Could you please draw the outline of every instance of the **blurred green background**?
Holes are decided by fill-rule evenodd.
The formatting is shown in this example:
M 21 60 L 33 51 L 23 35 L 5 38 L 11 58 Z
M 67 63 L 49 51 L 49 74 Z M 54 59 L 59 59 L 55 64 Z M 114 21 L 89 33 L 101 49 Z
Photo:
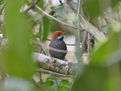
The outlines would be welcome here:
M 121 0 L 61 0 L 5 0 L 0 0 L 0 59 L 0 91 L 121 91 L 121 33 Z M 38 38 L 40 42 L 46 44 L 48 43 L 47 39 L 50 38 L 50 34 L 57 30 L 62 30 L 66 33 L 65 38 L 69 37 L 70 38 L 74 38 L 68 36 L 74 36 L 76 46 L 74 48 L 73 52 L 75 60 L 72 59 L 74 64 L 78 60 L 82 61 L 76 66 L 78 66 L 77 74 L 73 74 L 74 78 L 61 77 L 57 77 L 50 75 L 37 73 L 35 70 L 39 67 L 34 61 L 32 57 L 32 53 L 35 52 L 43 53 L 42 48 L 34 43 Z M 80 43 L 83 43 L 83 33 L 82 31 L 79 37 L 78 29 L 73 28 L 60 23 L 43 14 L 42 12 L 38 11 L 34 5 L 36 2 L 36 6 L 45 11 L 50 15 L 55 18 L 62 21 L 72 25 L 78 26 L 78 20 L 80 25 L 85 27 L 90 25 L 88 23 L 84 23 L 80 16 L 83 16 L 85 20 L 95 27 L 100 31 L 104 33 L 106 37 L 105 40 L 98 41 L 92 34 L 88 33 L 92 38 L 95 42 L 93 48 L 87 39 L 86 45 L 89 49 L 85 52 L 89 55 L 88 64 L 83 63 L 81 56 L 84 53 L 82 52 L 83 44 L 80 49 Z M 79 7 L 80 2 L 80 15 L 78 18 L 78 14 L 73 10 Z M 39 79 L 36 83 L 33 78 L 34 74 L 36 76 L 35 78 L 39 77 Z M 44 48 L 44 54 L 49 55 L 48 50 Z M 92 27 L 88 27 L 89 30 Z M 72 60 L 68 58 L 68 56 L 67 59 Z M 70 50 L 72 49 L 67 49 Z

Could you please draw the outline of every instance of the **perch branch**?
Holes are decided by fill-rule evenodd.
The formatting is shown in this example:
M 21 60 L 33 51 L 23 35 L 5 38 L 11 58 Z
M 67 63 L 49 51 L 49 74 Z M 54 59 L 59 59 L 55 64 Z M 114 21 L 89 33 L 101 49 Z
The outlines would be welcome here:
M 41 68 L 55 72 L 62 74 L 71 75 L 72 75 L 73 71 L 73 69 L 74 63 L 69 62 L 62 60 L 50 57 L 43 54 L 37 53 L 33 53 L 33 57 L 35 61 L 39 64 Z
M 42 43 L 38 40 L 37 40 L 33 42 L 34 44 L 42 47 L 46 49 L 49 49 L 57 52 L 64 53 L 70 52 L 71 53 L 72 52 L 73 54 L 73 51 L 69 51 L 57 49 L 52 47 L 50 47 L 47 45 L 43 43 Z

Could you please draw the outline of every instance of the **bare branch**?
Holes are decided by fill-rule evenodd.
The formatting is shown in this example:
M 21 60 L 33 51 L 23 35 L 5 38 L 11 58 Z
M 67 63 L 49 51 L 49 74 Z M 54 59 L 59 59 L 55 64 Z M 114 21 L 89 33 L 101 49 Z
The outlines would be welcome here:
M 41 0 L 36 0 L 36 1 L 32 3 L 32 5 L 28 8 L 27 8 L 25 12 L 27 13 L 28 11 L 34 7 L 35 7 L 35 5 Z
M 103 32 L 100 31 L 86 20 L 81 14 L 80 17 L 81 18 L 83 22 L 81 22 L 81 25 L 80 23 L 82 29 L 84 29 L 88 31 L 91 35 L 95 37 L 96 40 L 101 41 L 103 39 L 105 39 L 105 34 L 104 36 Z M 76 29 L 78 29 L 78 27 L 74 25 L 66 23 L 50 15 L 46 12 L 40 8 L 36 5 L 39 1 L 40 0 L 38 0 L 34 3 L 32 3 L 34 4 L 30 6 L 27 10 L 31 9 L 34 5 L 34 9 L 35 8 L 41 13 L 45 15 L 55 21 L 58 22 L 63 25 Z M 69 5 L 70 7 L 73 11 L 72 7 L 74 5 L 70 4 Z M 67 0 L 67 4 L 68 2 L 71 3 L 69 2 L 71 1 Z M 74 8 L 76 7 L 73 7 Z M 75 9 L 75 10 L 76 10 L 77 9 Z M 26 12 L 26 11 L 25 10 L 25 12 Z M 85 26 L 82 26 L 83 25 Z M 80 28 L 80 30 L 81 30 L 81 29 Z
M 70 0 L 66 0 L 66 1 L 69 6 L 74 12 L 75 13 L 79 12 L 77 10 L 72 4 Z
M 61 1 L 63 0 L 59 0 L 59 1 L 63 8 L 66 16 L 67 13 L 67 9 L 63 2 Z
M 88 32 L 86 30 L 83 32 L 82 45 L 82 53 L 88 52 L 87 51 L 87 43 L 86 42 L 88 38 Z
M 81 25 L 82 28 L 86 30 L 93 36 L 94 36 L 96 40 L 100 41 L 106 38 L 104 34 L 102 34 L 104 33 L 100 31 L 94 26 L 90 23 L 89 24 L 88 20 L 86 20 L 80 13 L 80 17 L 82 21 L 80 25 Z M 74 13 L 78 13 L 78 10 L 71 4 L 70 0 L 66 0 L 68 5 L 69 5 L 69 6 L 73 11 Z M 85 26 L 82 26 L 83 25 Z
M 42 79 L 42 75 L 40 71 L 40 81 L 41 89 L 42 87 L 43 91 L 47 91 L 45 87 Z
M 46 12 L 44 11 L 36 5 L 35 8 L 41 13 L 42 13 L 53 20 L 58 22 L 62 24 L 63 25 L 74 28 L 78 28 L 77 27 L 71 24 L 66 23 L 50 15 Z
M 48 70 L 38 69 L 37 72 L 41 72 L 47 74 L 53 75 L 57 77 L 64 77 L 75 78 L 71 75 L 62 74 L 54 72 Z
M 35 40 L 37 41 L 34 41 L 34 44 L 42 47 L 46 49 L 48 49 L 58 52 L 63 53 L 72 52 L 73 54 L 73 51 L 69 51 L 57 49 L 49 46 L 43 43 L 42 44 L 39 40 Z
M 95 27 L 87 21 L 86 22 L 86 18 L 85 20 L 80 14 L 80 18 L 84 21 L 79 25 L 84 25 L 86 26 L 81 26 L 83 30 L 84 29 L 87 30 L 90 34 L 96 38 L 96 40 L 101 41 L 103 39 L 105 39 L 105 34 L 104 36 L 103 32 L 100 31 Z M 53 20 L 58 22 L 63 25 L 73 28 L 78 29 L 78 27 L 74 26 L 74 25 L 66 23 L 50 15 L 46 12 L 44 11 L 36 5 L 35 8 L 41 13 L 42 13 Z
M 73 69 L 74 63 L 69 62 L 62 60 L 50 57 L 43 54 L 37 53 L 33 53 L 33 57 L 35 60 L 36 61 L 40 64 L 40 67 L 47 70 L 51 70 L 51 71 L 59 73 L 68 75 L 72 75 L 73 71 Z
M 76 51 L 77 55 L 76 56 L 79 63 L 82 55 L 80 45 L 81 40 L 80 42 L 81 35 L 79 34 L 81 34 L 80 27 L 80 18 L 79 20 L 80 16 L 79 18 L 80 10 L 80 0 L 78 2 L 78 8 L 77 15 L 78 23 L 78 27 L 77 31 L 78 29 L 77 33 L 77 37 L 76 35 L 77 42 Z

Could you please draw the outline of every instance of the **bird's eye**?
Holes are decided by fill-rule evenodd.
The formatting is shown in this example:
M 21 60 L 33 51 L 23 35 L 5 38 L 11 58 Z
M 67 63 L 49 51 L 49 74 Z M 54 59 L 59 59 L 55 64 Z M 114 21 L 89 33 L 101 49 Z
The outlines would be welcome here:
M 57 36 L 60 36 L 62 34 L 57 34 Z
M 63 34 L 59 33 L 55 35 L 57 36 L 54 37 L 54 39 L 62 39 L 63 37 L 64 36 L 60 36 Z

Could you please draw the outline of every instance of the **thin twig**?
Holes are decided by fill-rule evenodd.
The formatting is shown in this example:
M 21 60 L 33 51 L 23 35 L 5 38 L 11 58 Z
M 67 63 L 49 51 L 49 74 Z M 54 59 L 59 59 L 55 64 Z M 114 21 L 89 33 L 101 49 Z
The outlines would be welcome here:
M 44 85 L 42 78 L 42 73 L 40 71 L 40 80 L 41 86 L 43 90 L 43 91 L 47 91 Z
M 41 47 L 42 53 L 45 54 L 46 54 L 46 53 L 43 47 Z
M 95 39 L 99 41 L 106 38 L 104 34 L 91 24 L 82 16 L 80 15 L 81 20 L 82 18 L 82 23 L 80 23 L 82 29 L 79 30 L 86 29 L 93 37 L 94 35 Z M 40 8 L 39 8 L 36 4 L 34 8 L 40 12 L 41 13 L 45 15 L 51 19 L 57 22 L 58 22 L 63 25 L 76 29 L 78 29 L 78 27 L 74 25 L 66 23 L 50 15 L 46 12 Z
M 76 44 L 74 44 L 66 43 L 67 46 L 76 46 Z M 51 39 L 47 38 L 46 40 L 50 42 L 51 42 Z M 33 34 L 34 37 L 39 38 L 41 37 L 34 35 Z M 83 43 L 80 43 L 80 47 L 82 44 Z
M 58 87 L 58 82 L 56 76 L 57 75 L 53 75 L 54 77 L 55 83 L 56 81 L 57 91 L 58 89 L 59 85 Z
M 80 11 L 80 0 L 78 2 L 78 10 L 77 14 L 78 20 L 78 25 L 77 38 L 77 59 L 79 63 L 80 61 L 80 60 L 81 54 L 82 56 L 80 49 L 81 51 L 80 46 L 80 35 L 81 37 L 80 33 L 81 35 L 80 28 L 80 21 L 79 17 Z
M 66 23 L 50 15 L 46 12 L 44 11 L 36 5 L 35 8 L 41 13 L 42 13 L 48 17 L 54 20 L 55 21 L 56 21 L 62 24 L 63 25 L 73 28 L 77 28 L 77 27 L 71 24 Z
M 64 10 L 66 16 L 67 13 L 66 8 L 62 1 L 63 0 L 59 0 L 59 1 L 61 4 Z
M 76 8 L 72 5 L 71 0 L 66 0 L 66 1 L 69 6 L 74 12 L 75 13 L 77 13 L 78 12 Z
M 41 88 L 41 86 L 33 80 L 32 81 L 33 83 L 36 87 Z
M 32 3 L 32 5 L 28 8 L 27 8 L 25 12 L 27 13 L 28 11 L 34 7 L 35 7 L 35 5 L 41 0 L 36 0 L 36 1 Z
M 63 53 L 72 52 L 73 54 L 73 51 L 70 51 L 62 50 L 51 47 L 48 46 L 43 43 L 41 43 L 41 42 L 37 40 L 37 41 L 34 42 L 34 44 L 38 45 L 44 48 L 52 50 L 58 52 Z
M 82 29 L 86 29 L 88 31 L 88 33 L 90 33 L 93 36 L 95 37 L 96 40 L 100 41 L 100 40 L 106 39 L 105 35 L 104 35 L 104 33 L 98 30 L 95 26 L 92 25 L 86 18 L 84 18 L 84 14 L 83 14 L 83 11 L 81 7 L 81 14 L 79 14 L 79 16 L 82 21 L 82 23 L 80 23 Z M 67 3 L 69 6 L 73 10 L 73 12 L 77 13 L 79 11 L 71 4 L 70 0 L 67 0 Z M 82 15 L 81 14 L 82 14 Z M 83 16 L 82 16 L 83 15 Z M 78 29 L 78 28 L 77 28 Z
M 110 24 L 109 20 L 104 16 L 105 17 L 103 17 L 106 23 L 106 24 Z
M 86 52 L 87 52 L 87 43 L 86 42 L 88 38 L 88 32 L 86 31 L 84 31 L 82 42 L 82 54 Z
M 40 69 L 42 70 L 37 70 L 37 72 L 41 72 L 47 74 L 54 75 L 58 77 L 64 77 L 75 78 L 71 75 L 62 74 L 50 71 L 46 70 L 44 70 Z

